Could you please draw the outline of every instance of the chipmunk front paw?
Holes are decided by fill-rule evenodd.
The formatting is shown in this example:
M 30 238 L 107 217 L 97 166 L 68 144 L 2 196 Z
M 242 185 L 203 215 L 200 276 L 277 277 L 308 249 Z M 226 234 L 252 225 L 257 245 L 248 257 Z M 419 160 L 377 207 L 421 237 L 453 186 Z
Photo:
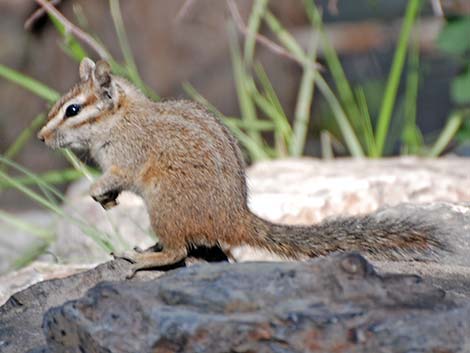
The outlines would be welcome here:
M 90 191 L 90 195 L 95 201 L 100 203 L 102 207 L 106 210 L 116 206 L 117 204 L 118 206 L 117 198 L 119 195 L 119 191 L 115 190 L 105 191 L 107 192 L 103 192 L 100 190 L 96 190 L 98 189 L 93 187 Z

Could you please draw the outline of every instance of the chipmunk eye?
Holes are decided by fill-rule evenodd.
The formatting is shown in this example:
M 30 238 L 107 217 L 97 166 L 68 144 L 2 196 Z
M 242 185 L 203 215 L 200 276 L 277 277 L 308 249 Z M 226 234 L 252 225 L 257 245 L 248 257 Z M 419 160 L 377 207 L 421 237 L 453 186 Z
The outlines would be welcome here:
M 66 108 L 65 115 L 66 118 L 72 117 L 78 114 L 81 108 L 82 107 L 78 104 L 71 104 Z

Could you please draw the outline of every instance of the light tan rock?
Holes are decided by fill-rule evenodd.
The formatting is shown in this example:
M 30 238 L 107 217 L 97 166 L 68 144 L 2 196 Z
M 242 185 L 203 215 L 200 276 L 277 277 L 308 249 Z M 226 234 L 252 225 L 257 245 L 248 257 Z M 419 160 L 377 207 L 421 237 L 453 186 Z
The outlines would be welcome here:
M 391 206 L 406 202 L 415 203 L 426 203 L 439 201 L 454 202 L 470 201 L 470 158 L 423 159 L 411 157 L 374 160 L 337 159 L 329 161 L 308 158 L 279 160 L 258 163 L 248 169 L 250 192 L 250 206 L 258 215 L 276 222 L 300 224 L 309 224 L 318 222 L 327 217 L 342 215 L 352 215 L 372 212 L 383 206 Z
M 0 277 L 0 306 L 4 304 L 10 296 L 36 283 L 51 279 L 60 278 L 64 278 L 76 273 L 92 268 L 97 264 L 85 264 L 81 265 L 77 264 L 70 265 L 62 264 L 56 264 L 41 262 L 35 262 L 19 270 L 11 272 Z
M 249 206 L 255 213 L 274 222 L 296 224 L 311 224 L 333 216 L 369 213 L 385 206 L 391 206 L 406 202 L 411 203 L 426 203 L 439 201 L 462 202 L 470 200 L 470 159 L 462 158 L 428 159 L 408 157 L 377 160 L 338 159 L 330 161 L 309 158 L 268 161 L 255 164 L 247 170 L 249 189 Z M 108 211 L 104 210 L 88 196 L 88 183 L 83 181 L 72 186 L 67 195 L 66 211 L 93 225 L 103 233 L 109 234 L 109 241 L 115 246 L 117 251 L 137 245 L 143 248 L 151 245 L 153 240 L 145 207 L 141 199 L 130 193 L 124 193 L 118 198 L 119 206 Z M 80 263 L 102 261 L 109 259 L 109 250 L 102 248 L 74 222 L 64 218 L 57 227 L 58 239 L 51 250 L 63 261 Z M 260 260 L 279 260 L 279 258 L 263 251 L 242 247 L 234 251 L 235 258 L 239 261 Z

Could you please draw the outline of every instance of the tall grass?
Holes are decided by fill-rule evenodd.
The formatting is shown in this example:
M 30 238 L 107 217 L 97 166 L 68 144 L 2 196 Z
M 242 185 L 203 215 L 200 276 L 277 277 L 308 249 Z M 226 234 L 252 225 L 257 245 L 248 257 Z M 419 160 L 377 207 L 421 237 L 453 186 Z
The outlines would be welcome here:
M 390 72 L 386 81 L 385 88 L 377 116 L 371 116 L 367 98 L 361 86 L 353 88 L 345 73 L 338 55 L 325 32 L 321 12 L 313 0 L 303 0 L 306 14 L 312 26 L 312 31 L 310 52 L 304 50 L 294 37 L 270 11 L 265 0 L 256 0 L 253 5 L 247 28 L 241 31 L 244 35 L 243 60 L 237 40 L 231 34 L 232 61 L 241 114 L 245 124 L 237 126 L 235 133 L 247 150 L 252 160 L 290 156 L 301 156 L 304 152 L 308 129 L 311 122 L 311 108 L 316 87 L 331 111 L 340 133 L 340 140 L 352 157 L 383 157 L 394 141 L 391 137 L 397 133 L 402 137 L 402 153 L 433 156 L 432 151 L 442 151 L 437 145 L 447 145 L 454 135 L 443 131 L 434 146 L 428 147 L 424 145 L 422 136 L 416 122 L 419 81 L 419 48 L 417 40 L 411 42 L 411 34 L 419 17 L 423 0 L 410 0 L 407 5 Z M 261 65 L 254 60 L 257 32 L 263 23 L 268 27 L 282 48 L 302 66 L 303 73 L 299 83 L 296 109 L 292 119 L 286 116 L 274 89 L 269 88 L 269 99 L 260 95 L 270 78 L 263 77 L 261 81 L 259 75 Z M 407 68 L 405 100 L 404 126 L 401 132 L 389 130 L 398 97 L 398 86 Z M 315 63 L 317 48 L 320 44 L 323 48 L 324 58 L 332 77 L 333 85 L 329 84 Z M 262 122 L 273 121 L 272 129 L 266 128 L 262 135 L 258 128 Z M 271 132 L 274 146 L 264 140 Z M 200 95 L 191 90 L 190 95 L 199 100 Z M 228 117 L 221 116 L 229 126 L 233 126 Z M 448 124 L 455 127 L 456 120 L 451 119 Z M 445 131 L 455 133 L 458 129 L 453 128 Z

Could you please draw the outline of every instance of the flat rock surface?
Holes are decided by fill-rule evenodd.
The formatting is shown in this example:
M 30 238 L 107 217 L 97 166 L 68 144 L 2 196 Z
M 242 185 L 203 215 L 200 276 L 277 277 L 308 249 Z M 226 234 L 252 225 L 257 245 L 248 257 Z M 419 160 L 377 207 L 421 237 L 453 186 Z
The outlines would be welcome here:
M 293 224 L 313 224 L 329 217 L 344 215 L 353 215 L 372 212 L 382 207 L 397 205 L 401 203 L 426 203 L 443 201 L 456 203 L 470 201 L 470 158 L 423 159 L 410 157 L 379 160 L 367 160 L 337 159 L 330 161 L 309 158 L 268 161 L 258 163 L 247 169 L 250 208 L 258 215 L 274 222 Z M 138 245 L 143 248 L 152 245 L 154 239 L 151 235 L 150 224 L 144 204 L 140 198 L 129 193 L 122 194 L 119 198 L 119 206 L 106 212 L 88 196 L 89 183 L 81 182 L 73 185 L 67 194 L 66 211 L 78 218 L 83 219 L 107 234 L 118 251 Z M 86 263 L 110 260 L 109 254 L 101 248 L 76 224 L 63 220 L 57 224 L 57 240 L 50 250 L 65 262 Z M 233 253 L 239 261 L 277 259 L 265 253 L 242 249 Z
M 330 161 L 310 158 L 277 160 L 257 163 L 248 169 L 247 173 L 250 187 L 250 206 L 258 215 L 277 222 L 311 224 L 331 216 L 367 213 L 374 211 L 381 207 L 396 205 L 402 203 L 425 203 L 441 201 L 454 202 L 465 202 L 470 200 L 470 158 L 461 158 L 453 157 L 438 159 L 425 159 L 413 157 L 402 157 L 375 160 L 335 159 Z
M 83 298 L 70 301 L 47 312 L 44 319 L 44 332 L 47 338 L 47 345 L 42 352 L 272 352 L 468 352 L 470 348 L 470 303 L 445 297 L 445 293 L 414 276 L 400 275 L 378 275 L 364 258 L 356 254 L 340 254 L 303 263 L 249 263 L 233 265 L 200 265 L 169 272 L 158 280 L 131 283 L 105 282 L 89 290 Z

